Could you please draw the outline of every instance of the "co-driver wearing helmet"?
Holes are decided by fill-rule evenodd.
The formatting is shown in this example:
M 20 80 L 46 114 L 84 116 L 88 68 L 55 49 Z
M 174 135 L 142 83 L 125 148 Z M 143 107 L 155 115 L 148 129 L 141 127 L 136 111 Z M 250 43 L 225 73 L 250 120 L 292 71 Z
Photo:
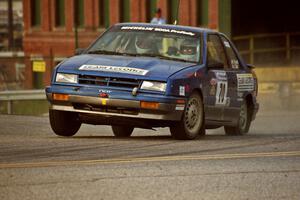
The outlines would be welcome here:
M 187 61 L 191 61 L 193 62 L 197 61 L 197 44 L 191 40 L 185 40 L 185 42 L 184 40 L 180 46 L 180 58 L 185 60 Z

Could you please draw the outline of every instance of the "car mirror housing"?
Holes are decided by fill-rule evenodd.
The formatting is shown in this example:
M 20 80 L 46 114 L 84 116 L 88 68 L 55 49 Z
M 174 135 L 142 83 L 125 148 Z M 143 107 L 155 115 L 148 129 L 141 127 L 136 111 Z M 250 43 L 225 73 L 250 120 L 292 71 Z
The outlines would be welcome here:
M 255 67 L 255 66 L 251 64 L 247 64 L 247 67 L 251 69 L 254 69 Z
M 75 51 L 75 55 L 79 55 L 83 53 L 84 53 L 85 49 L 83 48 L 77 48 Z

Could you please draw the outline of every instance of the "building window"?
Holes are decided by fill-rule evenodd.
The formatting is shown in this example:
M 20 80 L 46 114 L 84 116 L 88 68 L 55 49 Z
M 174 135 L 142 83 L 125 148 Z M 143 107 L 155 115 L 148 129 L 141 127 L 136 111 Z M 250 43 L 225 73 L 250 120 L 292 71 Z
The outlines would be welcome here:
M 123 22 L 129 22 L 130 20 L 130 4 L 129 0 L 121 0 L 119 1 L 120 3 L 120 20 L 118 21 Z
M 175 21 L 176 19 L 178 24 L 177 13 L 178 15 L 178 6 L 179 0 L 168 0 L 168 23 L 173 24 Z
M 39 0 L 31 0 L 31 23 L 32 27 L 37 27 L 41 25 L 41 1 Z
M 55 7 L 56 5 L 55 12 L 55 24 L 58 28 L 59 27 L 65 26 L 65 1 L 63 0 L 55 0 Z
M 157 1 L 155 0 L 151 0 L 149 1 L 150 0 L 146 1 L 146 18 L 147 22 L 151 22 L 151 21 L 155 14 L 155 12 L 157 8 Z
M 74 0 L 74 5 L 75 7 L 74 12 L 75 10 L 74 15 L 75 25 L 78 25 L 76 26 L 81 28 L 84 27 L 84 0 Z
M 98 4 L 99 20 L 99 27 L 102 28 L 108 28 L 109 26 L 109 0 L 99 0 Z

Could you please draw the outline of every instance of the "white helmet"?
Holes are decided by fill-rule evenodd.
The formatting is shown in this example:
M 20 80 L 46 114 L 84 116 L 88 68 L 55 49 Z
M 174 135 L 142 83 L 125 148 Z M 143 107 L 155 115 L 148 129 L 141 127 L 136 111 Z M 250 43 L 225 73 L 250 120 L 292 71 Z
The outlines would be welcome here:
M 151 41 L 150 39 L 146 37 L 146 38 L 141 35 L 136 37 L 135 45 L 137 53 L 142 54 L 149 53 L 151 51 L 152 47 Z

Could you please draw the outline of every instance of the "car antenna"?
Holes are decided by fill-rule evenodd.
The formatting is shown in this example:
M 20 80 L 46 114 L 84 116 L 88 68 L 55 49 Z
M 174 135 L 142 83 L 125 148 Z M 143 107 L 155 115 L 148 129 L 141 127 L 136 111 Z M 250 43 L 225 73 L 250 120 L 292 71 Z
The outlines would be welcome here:
M 175 20 L 173 24 L 176 25 L 177 25 L 178 21 L 178 17 L 179 11 L 180 0 L 176 1 L 178 2 L 177 7 L 176 16 Z

